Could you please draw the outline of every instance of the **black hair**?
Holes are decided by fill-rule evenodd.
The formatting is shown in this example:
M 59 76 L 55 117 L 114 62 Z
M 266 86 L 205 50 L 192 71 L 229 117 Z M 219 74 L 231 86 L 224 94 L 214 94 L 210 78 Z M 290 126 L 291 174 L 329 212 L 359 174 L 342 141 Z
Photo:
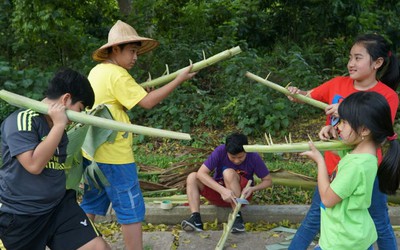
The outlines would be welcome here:
M 370 130 L 373 142 L 379 147 L 390 137 L 395 134 L 392 122 L 390 106 L 385 98 L 381 94 L 374 92 L 369 92 L 359 91 L 348 96 L 339 106 L 338 110 L 340 118 L 346 120 L 354 131 L 357 133 L 364 127 Z M 396 140 L 389 140 L 389 146 L 378 169 L 378 173 L 379 185 L 381 192 L 388 194 L 394 194 L 399 186 L 400 177 L 400 150 L 398 141 Z
M 235 155 L 244 151 L 243 145 L 247 145 L 248 144 L 248 140 L 246 135 L 239 133 L 233 133 L 229 135 L 228 135 L 226 139 L 225 145 L 226 149 L 227 152 L 233 155 Z
M 139 47 L 141 47 L 142 43 L 143 42 L 137 41 L 138 42 L 134 42 L 119 44 L 117 45 L 122 51 L 126 45 L 131 44 L 135 45 Z M 107 47 L 107 51 L 108 55 L 112 53 L 112 46 L 108 48 Z
M 52 99 L 56 99 L 67 93 L 71 94 L 72 104 L 74 104 L 79 101 L 83 103 L 84 107 L 88 107 L 90 108 L 93 106 L 95 97 L 94 92 L 87 78 L 78 72 L 68 68 L 60 69 L 50 81 L 46 94 L 47 98 Z
M 377 71 L 377 79 L 394 90 L 396 90 L 400 81 L 400 71 L 399 64 L 394 52 L 391 49 L 389 44 L 384 37 L 376 34 L 366 34 L 360 36 L 356 38 L 354 44 L 362 44 L 366 49 L 373 61 L 376 61 L 380 56 L 384 61 L 382 65 Z

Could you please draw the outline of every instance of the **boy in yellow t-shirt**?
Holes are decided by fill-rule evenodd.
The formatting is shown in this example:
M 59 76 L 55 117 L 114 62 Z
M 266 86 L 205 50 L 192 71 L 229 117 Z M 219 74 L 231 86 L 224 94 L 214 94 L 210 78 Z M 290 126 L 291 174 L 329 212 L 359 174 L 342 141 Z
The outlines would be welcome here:
M 173 80 L 167 84 L 149 93 L 139 85 L 136 82 L 128 72 L 135 64 L 138 56 L 155 48 L 159 44 L 155 40 L 139 36 L 133 27 L 121 21 L 117 21 L 109 32 L 108 42 L 93 53 L 93 59 L 99 62 L 90 72 L 88 78 L 95 93 L 95 101 L 94 106 L 105 104 L 116 121 L 131 123 L 125 110 L 129 110 L 138 105 L 146 109 L 151 109 L 165 98 L 177 87 L 185 81 L 193 77 L 197 73 L 190 73 L 192 66 L 187 67 Z M 143 249 L 141 224 L 145 216 L 145 207 L 139 184 L 134 156 L 132 150 L 132 133 L 118 132 L 114 142 L 104 142 L 96 151 L 92 160 L 84 153 L 84 165 L 89 165 L 91 160 L 95 161 L 110 184 L 99 189 L 89 183 L 85 188 L 83 199 L 81 206 L 93 221 L 96 215 L 105 215 L 110 203 L 115 211 L 118 221 L 121 225 L 124 241 L 127 249 Z

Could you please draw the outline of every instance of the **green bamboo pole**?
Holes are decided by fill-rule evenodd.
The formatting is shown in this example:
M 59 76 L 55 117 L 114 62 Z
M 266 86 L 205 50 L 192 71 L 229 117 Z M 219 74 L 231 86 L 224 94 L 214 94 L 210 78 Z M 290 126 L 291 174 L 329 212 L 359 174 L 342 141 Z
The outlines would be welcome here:
M 310 181 L 299 179 L 285 178 L 277 177 L 276 175 L 275 177 L 273 173 L 271 175 L 273 179 L 273 185 L 279 185 L 287 187 L 291 187 L 302 188 L 308 190 L 312 190 L 316 187 L 317 183 L 316 181 Z
M 283 153 L 287 152 L 289 153 L 298 152 L 302 152 L 310 150 L 308 142 L 303 142 L 301 143 L 290 143 L 284 144 L 262 145 L 244 145 L 243 147 L 246 152 L 274 153 Z M 340 141 L 330 141 L 320 141 L 312 142 L 319 151 L 326 151 L 347 150 L 353 148 L 350 146 L 345 144 Z
M 77 112 L 70 110 L 66 110 L 66 114 L 70 121 L 77 122 L 84 124 L 95 126 L 116 131 L 125 132 L 131 132 L 136 134 L 140 134 L 149 136 L 160 137 L 183 140 L 191 140 L 190 134 L 159 129 L 136 125 L 125 123 L 120 122 L 104 118 L 94 116 L 83 113 Z M 0 98 L 12 105 L 22 108 L 31 109 L 35 111 L 43 114 L 47 114 L 48 110 L 48 105 L 42 102 L 19 95 L 5 90 L 0 90 Z
M 307 190 L 313 190 L 317 184 L 317 182 L 315 181 L 310 181 L 298 179 L 283 177 L 278 177 L 273 173 L 272 172 L 273 185 L 279 185 L 288 187 L 301 188 Z M 392 195 L 388 195 L 388 202 L 391 203 L 396 204 L 400 204 L 400 195 L 398 191 L 396 194 Z
M 242 205 L 241 203 L 237 203 L 235 208 L 233 212 L 229 214 L 228 218 L 228 222 L 226 227 L 224 223 L 224 227 L 222 235 L 215 249 L 216 250 L 223 250 L 225 243 L 232 228 L 233 224 L 240 209 Z M 252 182 L 250 179 L 247 183 L 246 188 L 250 186 Z M 244 199 L 244 194 L 241 194 L 240 198 Z
M 203 60 L 199 62 L 194 63 L 191 72 L 195 72 L 214 64 L 220 61 L 231 57 L 241 52 L 241 50 L 239 46 L 232 48 L 219 53 L 213 56 Z M 170 74 L 163 76 L 160 77 L 150 81 L 139 84 L 143 87 L 152 87 L 168 83 L 169 82 L 176 78 L 177 75 L 184 69 L 180 69 L 180 70 L 174 72 Z
M 245 74 L 247 77 L 263 84 L 286 95 L 292 96 L 292 97 L 297 99 L 303 102 L 311 105 L 318 108 L 325 110 L 325 109 L 328 105 L 328 104 L 318 101 L 306 96 L 299 94 L 291 94 L 290 91 L 283 87 L 279 85 L 268 80 L 262 78 L 256 75 L 249 72 L 245 72 L 247 73 Z

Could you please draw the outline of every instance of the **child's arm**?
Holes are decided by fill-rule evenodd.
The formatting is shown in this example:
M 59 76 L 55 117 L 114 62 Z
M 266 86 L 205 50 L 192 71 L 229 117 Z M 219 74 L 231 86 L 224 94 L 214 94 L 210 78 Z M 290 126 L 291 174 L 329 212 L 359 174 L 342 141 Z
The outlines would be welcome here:
M 54 154 L 54 153 L 58 146 L 64 133 L 65 128 L 68 121 L 65 111 L 65 106 L 56 103 L 49 105 L 49 109 L 48 114 L 51 118 L 53 125 L 49 133 L 45 139 L 37 145 L 37 147 L 33 150 L 27 151 L 16 156 L 18 160 L 25 169 L 32 174 L 36 175 L 41 173 Z
M 332 189 L 331 190 L 329 177 L 324 159 L 321 153 L 317 150 L 312 142 L 309 142 L 310 148 L 312 150 L 301 153 L 300 155 L 304 155 L 307 156 L 313 160 L 317 163 L 318 171 L 318 177 L 317 175 L 318 183 L 318 187 L 321 198 L 321 200 L 325 207 L 332 207 L 341 201 L 342 200 Z
M 193 65 L 189 65 L 191 66 L 186 67 L 176 78 L 167 84 L 159 88 L 148 93 L 138 104 L 142 107 L 146 109 L 150 109 L 152 108 L 163 100 L 177 87 L 182 83 L 187 80 L 192 78 L 197 72 L 190 73 L 191 69 L 192 69 Z
M 324 205 L 326 207 L 332 207 L 338 203 L 341 202 L 342 199 L 331 189 L 330 184 L 329 176 L 326 167 L 325 163 L 321 164 L 318 164 L 318 187 L 321 199 L 321 201 Z

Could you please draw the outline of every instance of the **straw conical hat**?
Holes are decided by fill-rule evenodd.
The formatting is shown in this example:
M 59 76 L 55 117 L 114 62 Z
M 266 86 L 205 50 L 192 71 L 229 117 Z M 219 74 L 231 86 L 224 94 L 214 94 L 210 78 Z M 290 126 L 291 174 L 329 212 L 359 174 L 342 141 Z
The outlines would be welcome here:
M 127 24 L 119 20 L 118 20 L 114 26 L 110 30 L 108 36 L 108 42 L 102 46 L 93 53 L 92 58 L 96 61 L 102 62 L 108 58 L 108 54 L 107 49 L 112 46 L 122 44 L 134 42 L 141 42 L 141 46 L 138 51 L 138 55 L 145 53 L 153 49 L 159 45 L 158 41 L 148 38 L 139 36 L 134 28 Z

